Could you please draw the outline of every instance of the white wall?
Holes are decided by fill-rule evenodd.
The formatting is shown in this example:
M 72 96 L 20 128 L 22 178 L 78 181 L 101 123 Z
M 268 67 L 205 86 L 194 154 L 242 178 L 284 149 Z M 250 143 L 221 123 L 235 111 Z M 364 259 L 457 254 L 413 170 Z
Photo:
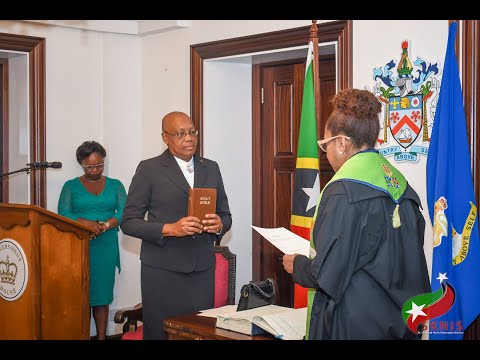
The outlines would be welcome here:
M 122 181 L 127 191 L 136 168 L 141 157 L 141 133 L 142 125 L 139 120 L 141 116 L 140 100 L 141 96 L 140 75 L 141 70 L 140 61 L 140 42 L 137 38 L 128 36 L 118 36 L 109 34 L 104 36 L 102 53 L 102 93 L 103 103 L 101 108 L 102 116 L 102 140 L 104 145 L 109 152 L 109 158 L 107 162 L 106 174 Z M 119 237 L 120 253 L 122 270 L 116 278 L 114 294 L 114 300 L 110 307 L 112 315 L 116 309 L 132 306 L 141 302 L 140 277 L 140 259 L 139 259 L 141 240 L 136 238 L 124 235 L 119 231 Z M 109 323 L 108 334 L 121 333 L 121 326 L 113 323 L 113 317 Z
M 238 302 L 241 286 L 252 279 L 252 228 L 252 169 L 252 108 L 251 104 L 252 86 L 251 65 L 211 61 L 204 62 L 204 156 L 217 161 L 220 167 L 225 188 L 229 201 L 230 210 L 232 214 L 232 227 L 222 240 L 221 245 L 229 246 L 230 251 L 236 255 L 237 268 L 236 285 L 236 298 Z
M 142 153 L 145 158 L 156 156 L 166 148 L 161 139 L 161 118 L 167 113 L 174 110 L 190 113 L 190 45 L 223 39 L 304 26 L 311 24 L 311 20 L 276 20 L 272 21 L 252 20 L 191 20 L 191 27 L 170 32 L 151 35 L 143 38 L 142 47 L 142 123 L 143 127 L 142 138 Z
M 353 42 L 353 55 L 354 72 L 353 86 L 359 88 L 368 87 L 371 91 L 374 85 L 373 74 L 374 67 L 384 66 L 390 59 L 400 60 L 401 54 L 401 44 L 402 40 L 408 40 L 410 45 L 408 50 L 410 59 L 413 63 L 418 56 L 426 60 L 439 63 L 439 68 L 442 73 L 448 35 L 448 20 L 394 21 L 354 21 L 353 31 L 354 35 Z M 426 156 L 419 156 L 420 160 L 414 164 L 406 162 L 398 163 L 393 161 L 393 157 L 387 157 L 405 176 L 410 184 L 418 192 L 423 208 L 423 213 L 426 223 L 424 250 L 426 255 L 430 274 L 433 248 L 433 235 L 426 198 Z M 374 42 L 368 34 L 373 34 Z
M 161 119 L 168 111 L 177 110 L 190 113 L 190 45 L 230 38 L 311 25 L 309 20 L 191 20 L 191 27 L 142 37 L 103 33 L 13 21 L 0 21 L 0 32 L 46 37 L 47 140 L 47 160 L 64 162 L 62 171 L 47 171 L 48 198 L 46 207 L 55 212 L 61 187 L 66 180 L 81 175 L 81 170 L 75 159 L 75 150 L 84 140 L 91 139 L 102 142 L 108 150 L 106 175 L 119 179 L 128 187 L 139 160 L 157 155 L 165 149 L 161 136 Z M 226 109 L 208 98 L 218 92 L 214 81 L 222 82 L 206 62 L 206 70 L 213 78 L 205 78 L 206 99 L 205 118 L 205 155 L 219 162 L 230 199 L 233 217 L 232 231 L 224 238 L 232 250 L 244 258 L 251 252 L 251 230 L 246 228 L 252 221 L 251 208 L 244 201 L 251 201 L 251 136 L 251 120 L 242 127 L 243 119 L 251 116 L 247 92 L 238 93 L 239 99 L 234 105 L 239 111 L 230 117 L 224 116 Z M 354 87 L 373 86 L 372 70 L 390 58 L 399 58 L 399 43 L 406 38 L 412 42 L 411 53 L 432 60 L 443 62 L 448 30 L 446 21 L 391 21 L 355 20 L 353 24 L 354 37 L 353 41 Z M 113 308 L 133 305 L 140 301 L 139 278 L 139 240 L 120 235 L 122 272 L 117 278 Z M 425 196 L 425 158 L 418 163 L 397 165 L 421 196 L 427 223 L 428 217 Z M 238 283 L 243 283 L 251 277 L 251 259 L 238 258 L 237 273 Z M 233 148 L 228 146 L 233 140 L 224 134 L 234 128 L 240 139 L 246 139 Z M 246 75 L 249 70 L 245 66 L 238 75 L 236 87 L 241 74 L 248 79 L 241 83 L 243 89 L 251 79 Z M 211 65 L 234 77 L 226 63 Z M 431 230 L 424 243 L 431 248 Z M 244 187 L 241 199 L 236 189 L 239 185 Z M 238 178 L 239 167 L 245 171 L 245 177 Z M 109 334 L 119 331 L 109 323 Z M 227 163 L 231 157 L 236 164 Z

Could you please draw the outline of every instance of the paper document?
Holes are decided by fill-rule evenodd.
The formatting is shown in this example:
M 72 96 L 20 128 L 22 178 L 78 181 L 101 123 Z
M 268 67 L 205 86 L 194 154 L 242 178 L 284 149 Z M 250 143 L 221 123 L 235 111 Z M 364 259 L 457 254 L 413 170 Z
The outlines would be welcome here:
M 238 332 L 249 335 L 256 335 L 267 332 L 279 339 L 288 340 L 302 340 L 306 331 L 307 308 L 296 309 L 274 305 L 267 305 L 251 309 L 217 316 L 216 327 Z
M 200 316 L 211 317 L 215 318 L 219 315 L 225 315 L 227 314 L 236 312 L 237 308 L 237 304 L 233 305 L 226 305 L 221 307 L 208 309 L 202 311 L 198 314 L 196 315 Z
M 311 251 L 315 251 L 310 248 L 309 241 L 305 239 L 283 227 L 277 228 L 262 228 L 251 225 L 254 230 L 255 230 L 273 245 L 285 254 L 289 254 L 289 255 L 297 253 L 309 257 Z M 312 257 L 316 255 L 313 253 Z
M 279 339 L 288 340 L 301 340 L 305 337 L 306 329 L 307 307 L 296 309 L 291 309 L 287 311 L 267 314 L 260 316 L 255 316 L 252 320 L 253 323 Z

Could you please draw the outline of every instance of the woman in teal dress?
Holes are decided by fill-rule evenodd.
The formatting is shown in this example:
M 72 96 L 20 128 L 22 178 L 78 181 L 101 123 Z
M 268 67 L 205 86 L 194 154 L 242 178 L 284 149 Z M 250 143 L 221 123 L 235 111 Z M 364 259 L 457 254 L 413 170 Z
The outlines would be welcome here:
M 58 204 L 58 214 L 79 222 L 91 228 L 95 235 L 90 242 L 90 304 L 97 332 L 97 339 L 105 339 L 108 320 L 109 306 L 113 301 L 113 292 L 115 277 L 115 267 L 121 271 L 118 241 L 118 227 L 121 220 L 126 199 L 126 190 L 119 180 L 103 176 L 104 163 L 106 155 L 106 151 L 102 145 L 94 141 L 85 141 L 77 150 L 76 154 L 77 160 L 84 170 L 84 175 L 67 181 L 62 188 Z

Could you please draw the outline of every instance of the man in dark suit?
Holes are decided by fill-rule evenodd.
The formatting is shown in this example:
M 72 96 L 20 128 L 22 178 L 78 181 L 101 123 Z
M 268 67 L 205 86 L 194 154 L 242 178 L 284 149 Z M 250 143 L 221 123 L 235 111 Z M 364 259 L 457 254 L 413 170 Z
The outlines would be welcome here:
M 198 132 L 189 116 L 181 112 L 171 112 L 162 119 L 162 138 L 169 148 L 159 156 L 140 162 L 130 186 L 121 224 L 122 231 L 126 234 L 142 239 L 141 254 L 141 283 L 144 330 L 144 339 L 165 339 L 166 335 L 163 329 L 163 319 L 177 315 L 186 314 L 214 307 L 214 274 L 215 266 L 214 243 L 221 240 L 222 236 L 230 229 L 232 219 L 218 163 L 195 155 L 198 139 Z M 188 191 L 190 187 L 217 189 L 216 214 L 208 214 L 205 219 L 199 219 L 193 216 L 187 216 L 188 204 Z M 145 221 L 145 215 L 148 211 L 148 215 Z

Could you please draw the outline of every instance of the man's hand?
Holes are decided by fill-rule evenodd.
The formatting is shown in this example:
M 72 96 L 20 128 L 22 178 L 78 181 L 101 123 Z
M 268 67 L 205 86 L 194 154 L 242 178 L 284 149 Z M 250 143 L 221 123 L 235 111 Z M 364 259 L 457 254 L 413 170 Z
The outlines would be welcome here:
M 216 234 L 220 232 L 223 227 L 223 225 L 220 218 L 217 214 L 207 214 L 205 215 L 207 219 L 208 220 L 202 220 L 202 224 L 204 225 L 203 230 L 208 232 L 210 233 L 214 233 Z

